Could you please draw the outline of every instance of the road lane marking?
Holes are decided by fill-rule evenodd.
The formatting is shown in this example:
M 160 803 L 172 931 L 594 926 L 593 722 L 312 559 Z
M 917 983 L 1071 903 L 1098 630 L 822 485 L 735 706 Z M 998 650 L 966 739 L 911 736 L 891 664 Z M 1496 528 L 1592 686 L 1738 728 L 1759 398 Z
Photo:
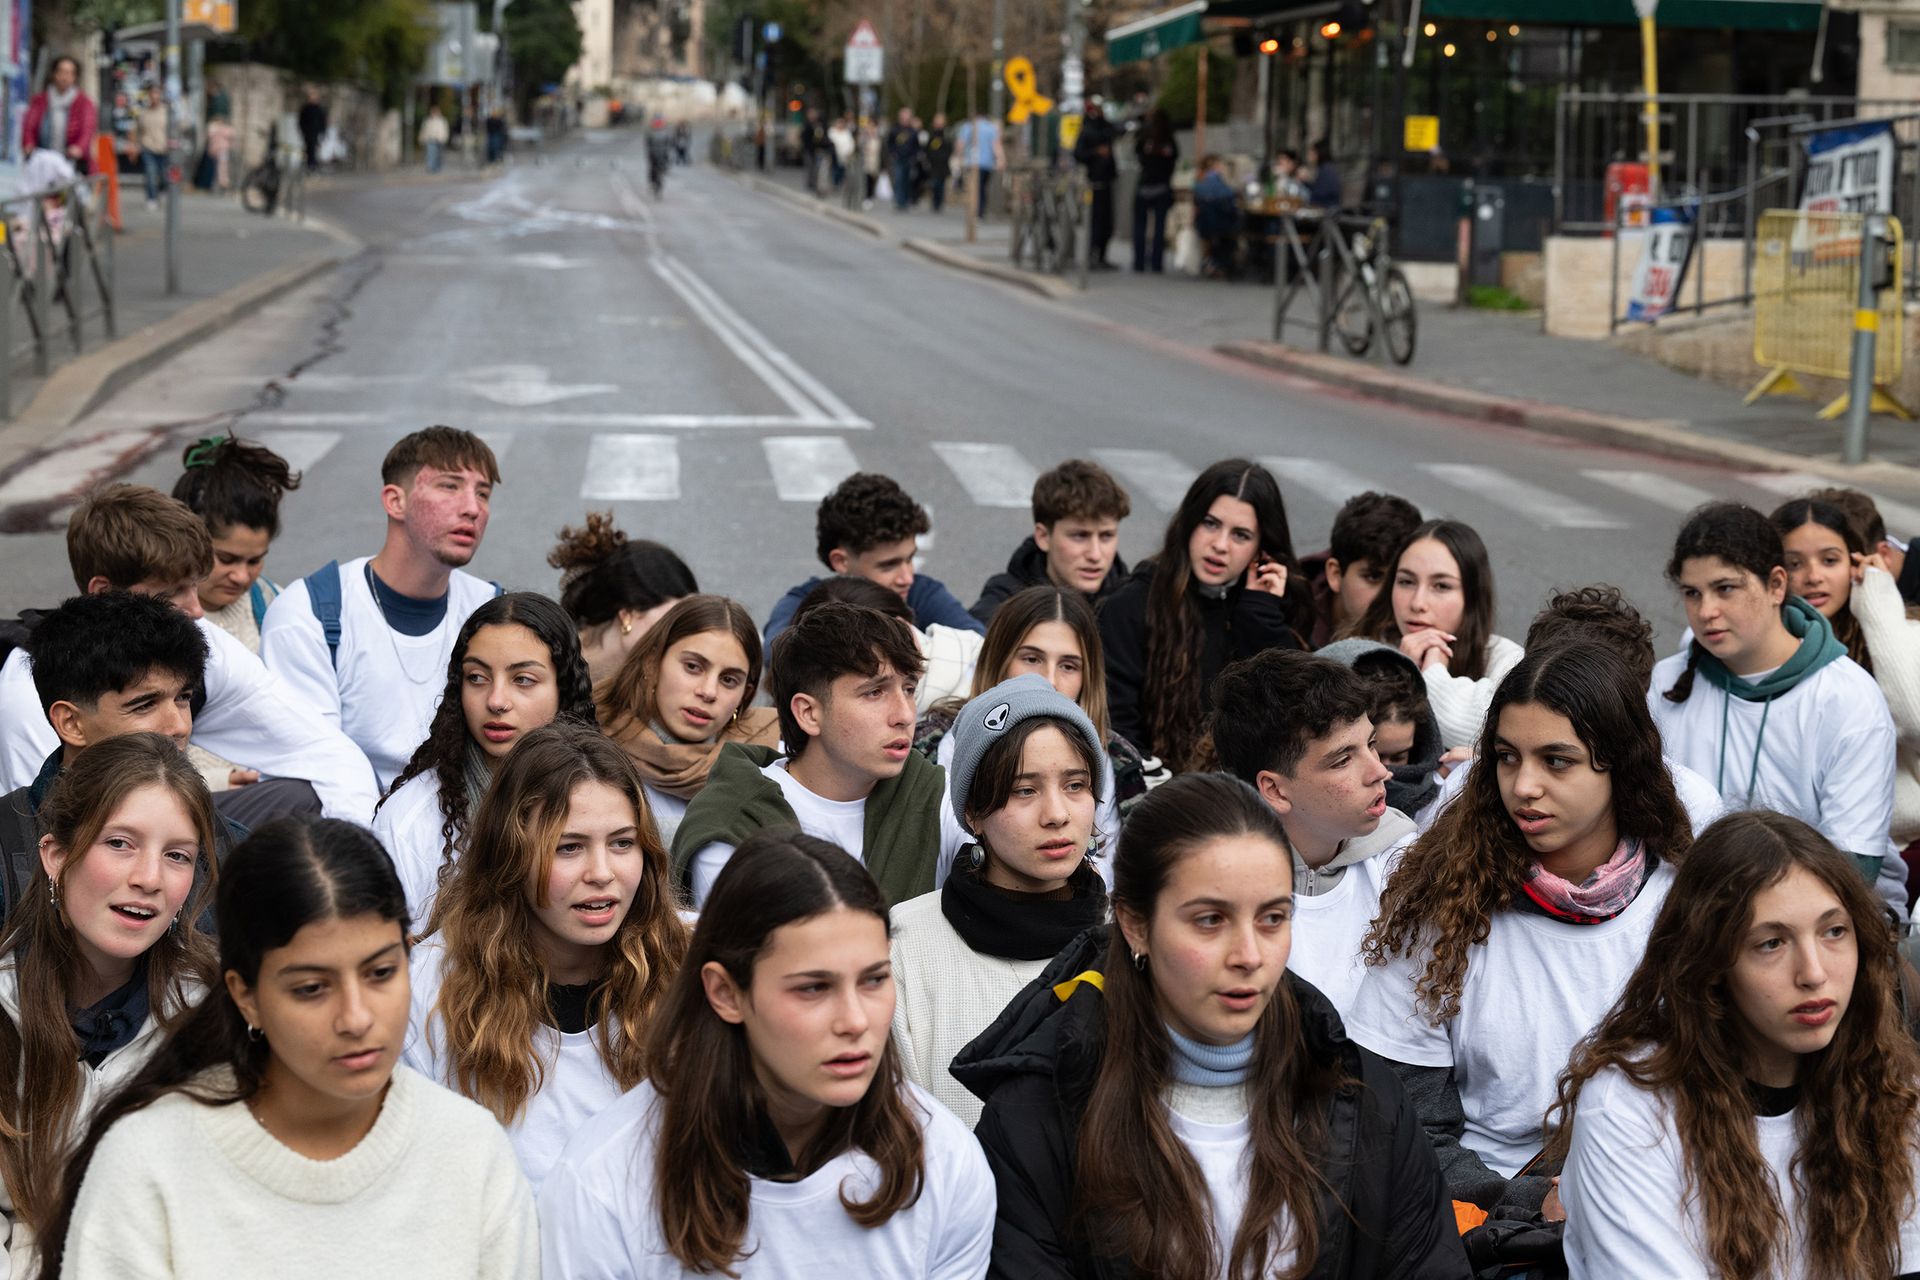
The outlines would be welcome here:
M 1797 498 L 1817 489 L 1844 487 L 1841 482 L 1825 476 L 1797 473 L 1748 473 L 1741 478 L 1758 488 L 1788 498 Z M 1904 538 L 1920 536 L 1920 508 L 1869 493 L 1889 532 L 1895 536 Z
M 1137 492 L 1167 512 L 1177 510 L 1197 472 L 1170 453 L 1154 450 L 1112 448 L 1093 450 L 1095 458 L 1110 470 L 1119 474 Z
M 468 428 L 493 427 L 515 430 L 536 427 L 580 427 L 609 430 L 675 430 L 740 429 L 839 430 L 870 429 L 870 424 L 857 428 L 830 418 L 816 416 L 801 418 L 780 414 L 647 414 L 614 412 L 477 410 L 460 414 L 459 421 Z M 382 411 L 259 411 L 245 414 L 241 421 L 242 435 L 250 428 L 332 429 L 358 427 L 391 427 L 396 438 L 434 418 L 434 412 L 403 409 Z M 117 410 L 89 416 L 88 422 L 124 426 L 160 425 L 151 411 Z
M 1629 527 L 1626 521 L 1493 467 L 1461 463 L 1422 463 L 1420 469 L 1445 482 L 1549 528 L 1616 529 Z
M 661 255 L 653 260 L 652 268 L 736 358 L 753 372 L 800 418 L 825 416 L 818 405 L 809 399 L 747 340 L 733 330 L 681 276 L 679 266 L 670 258 Z
M 1673 511 L 1684 513 L 1713 500 L 1716 496 L 1703 489 L 1669 477 L 1646 471 L 1590 469 L 1580 473 L 1588 478 Z
M 778 496 L 782 501 L 817 502 L 848 476 L 859 470 L 858 461 L 845 441 L 835 436 L 777 436 L 764 438 L 761 444 Z
M 978 506 L 1026 510 L 1031 504 L 1032 490 L 1039 473 L 1014 447 L 1002 444 L 955 442 L 933 442 L 931 446 Z
M 590 500 L 639 501 L 672 501 L 680 498 L 680 465 L 677 439 L 670 436 L 634 434 L 596 435 L 590 445 L 580 497 Z
M 1392 489 L 1377 489 L 1375 484 L 1342 466 L 1324 459 L 1278 456 L 1263 456 L 1257 460 L 1282 480 L 1292 482 L 1296 490 L 1338 508 L 1350 498 L 1366 491 L 1398 492 Z
M 326 457 L 342 438 L 342 433 L 331 431 L 278 430 L 254 433 L 251 438 L 284 459 L 293 471 L 305 472 Z

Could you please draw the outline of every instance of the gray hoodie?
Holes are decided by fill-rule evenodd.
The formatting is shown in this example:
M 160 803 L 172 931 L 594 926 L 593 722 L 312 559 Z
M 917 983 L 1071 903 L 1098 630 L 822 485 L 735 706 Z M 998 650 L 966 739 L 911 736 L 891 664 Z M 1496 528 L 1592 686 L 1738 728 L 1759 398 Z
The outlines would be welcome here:
M 1388 850 L 1419 831 L 1412 818 L 1389 806 L 1373 832 L 1342 842 L 1332 860 L 1317 868 L 1308 867 L 1296 853 L 1294 857 L 1294 893 L 1300 896 L 1311 897 L 1330 891 L 1339 884 L 1347 868 Z

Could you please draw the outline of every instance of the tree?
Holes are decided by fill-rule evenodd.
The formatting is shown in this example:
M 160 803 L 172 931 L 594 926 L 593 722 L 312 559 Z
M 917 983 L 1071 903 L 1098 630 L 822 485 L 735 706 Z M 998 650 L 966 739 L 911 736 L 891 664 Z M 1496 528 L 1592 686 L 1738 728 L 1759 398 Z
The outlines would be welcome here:
M 519 98 L 523 106 L 545 83 L 558 82 L 581 58 L 584 40 L 570 0 L 514 0 L 504 15 L 504 41 L 512 63 Z M 490 6 L 482 2 L 483 27 L 491 24 Z
M 389 105 L 398 101 L 422 67 L 437 31 L 433 0 L 248 0 L 240 6 L 240 33 L 249 43 L 251 57 L 309 79 L 355 81 L 375 88 Z
M 1208 56 L 1207 118 L 1211 121 L 1225 120 L 1230 108 L 1236 64 L 1231 57 L 1200 44 L 1183 47 L 1169 53 L 1158 105 L 1167 112 L 1176 128 L 1189 128 L 1195 124 L 1198 56 L 1204 48 Z

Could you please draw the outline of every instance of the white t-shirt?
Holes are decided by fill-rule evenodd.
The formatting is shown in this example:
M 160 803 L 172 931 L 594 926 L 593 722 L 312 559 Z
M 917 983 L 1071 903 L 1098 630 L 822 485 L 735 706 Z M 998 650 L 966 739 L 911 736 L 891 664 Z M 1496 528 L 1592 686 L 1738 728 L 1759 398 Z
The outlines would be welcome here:
M 850 1280 L 854 1277 L 924 1277 L 928 1280 L 960 1280 L 985 1276 L 990 1258 L 997 1200 L 995 1183 L 984 1154 L 967 1128 L 917 1086 L 906 1085 L 910 1105 L 923 1122 L 925 1186 L 918 1200 L 876 1228 L 860 1228 L 841 1206 L 842 1187 L 851 1200 L 871 1196 L 878 1168 L 862 1151 L 845 1152 L 797 1183 L 750 1179 L 749 1219 L 742 1257 L 732 1264 L 743 1280 Z M 547 1280 L 635 1280 L 688 1275 L 665 1247 L 654 1189 L 658 1097 L 645 1082 L 625 1095 L 579 1132 L 547 1179 L 540 1198 L 543 1274 Z
M 337 726 L 322 719 L 299 689 L 282 679 L 233 636 L 203 618 L 195 621 L 210 650 L 204 673 L 205 701 L 192 726 L 192 742 L 213 754 L 260 771 L 263 776 L 304 779 L 313 785 L 325 816 L 366 824 L 379 794 L 365 755 Z M 39 703 L 26 650 L 15 649 L 0 668 L 0 794 L 30 784 L 59 742 Z
M 658 790 L 652 785 L 643 781 L 642 786 L 650 813 L 663 846 L 671 850 L 675 833 L 688 808 L 689 800 Z
M 387 787 L 427 736 L 432 718 L 446 683 L 447 666 L 456 637 L 470 613 L 496 594 L 494 585 L 459 570 L 450 575 L 445 616 L 434 630 L 422 636 L 406 636 L 390 627 L 367 583 L 367 556 L 340 564 L 341 632 L 337 655 L 330 654 L 304 578 L 288 585 L 269 607 L 262 626 L 261 653 L 267 665 L 293 685 L 333 725 L 340 728 L 366 753 L 383 788 Z
M 1216 1253 L 1223 1264 L 1219 1280 L 1228 1280 L 1225 1265 L 1245 1211 L 1249 1190 L 1251 1121 L 1247 1116 L 1228 1123 L 1203 1123 L 1170 1108 L 1169 1115 L 1172 1131 L 1198 1164 L 1208 1192 L 1210 1216 Z M 1269 1274 L 1283 1272 L 1293 1264 L 1295 1252 L 1285 1248 L 1270 1263 Z M 1289 1235 L 1285 1221 L 1276 1230 L 1274 1238 L 1282 1241 Z
M 1379 909 L 1382 892 L 1394 866 L 1413 837 L 1409 836 L 1398 845 L 1348 866 L 1334 887 L 1313 896 L 1295 893 L 1292 939 L 1287 968 L 1321 991 L 1344 1018 L 1355 999 L 1366 971 L 1360 945 Z
M 789 759 L 781 757 L 762 767 L 761 773 L 780 787 L 784 799 L 795 815 L 801 832 L 835 843 L 857 860 L 864 861 L 864 834 L 865 800 L 835 801 L 818 796 L 792 777 L 787 767 Z M 723 842 L 713 842 L 695 852 L 689 872 L 692 905 L 696 908 L 703 906 L 721 870 L 732 855 L 733 847 Z
M 1367 970 L 1360 989 L 1344 1016 L 1348 1033 L 1359 1044 L 1394 1061 L 1424 1067 L 1452 1067 L 1466 1120 L 1461 1142 L 1502 1177 L 1513 1177 L 1543 1146 L 1543 1122 L 1572 1049 L 1607 1013 L 1644 954 L 1648 934 L 1675 877 L 1671 865 L 1662 861 L 1628 909 L 1610 921 L 1588 925 L 1568 923 L 1524 910 L 1497 911 L 1492 917 L 1487 942 L 1470 948 L 1458 1015 L 1435 1028 L 1416 1004 L 1414 987 L 1430 956 L 1424 947 Z
M 1597 1073 L 1583 1088 L 1573 1123 L 1570 1151 L 1561 1176 L 1560 1193 L 1567 1211 L 1565 1250 L 1572 1280 L 1615 1280 L 1622 1277 L 1660 1277 L 1664 1280 L 1717 1280 L 1706 1251 L 1704 1218 L 1698 1203 L 1687 1196 L 1685 1158 L 1668 1100 L 1634 1084 L 1616 1066 Z M 1769 1280 L 1795 1280 L 1808 1274 L 1803 1213 L 1790 1173 L 1800 1111 L 1781 1116 L 1755 1118 L 1756 1136 L 1788 1223 L 1789 1237 Z M 1920 1214 L 1910 1212 L 1901 1227 L 1898 1275 L 1920 1269 Z
M 935 760 L 947 775 L 940 812 L 941 848 L 935 879 L 936 888 L 944 884 L 958 855 L 974 839 L 956 819 L 951 801 L 951 767 L 956 748 L 954 734 L 950 731 L 941 737 L 935 751 Z M 1091 858 L 1108 890 L 1112 890 L 1112 853 L 1116 847 L 1120 826 L 1111 761 L 1104 751 L 1100 755 L 1101 780 L 1099 801 L 1096 810 Z
M 371 828 L 389 855 L 405 891 L 414 930 L 424 929 L 437 893 L 439 868 L 443 857 L 442 825 L 444 820 L 439 801 L 440 787 L 436 774 L 431 770 L 411 778 L 381 804 Z
M 1729 808 L 1765 808 L 1794 816 L 1817 828 L 1843 852 L 1884 858 L 1876 890 L 1904 916 L 1906 868 L 1889 838 L 1896 762 L 1896 732 L 1884 695 L 1868 673 L 1844 656 L 1828 664 L 1785 693 L 1765 703 L 1737 699 L 1698 675 L 1688 701 L 1677 703 L 1664 697 L 1686 668 L 1685 652 L 1663 659 L 1654 669 L 1647 702 L 1669 756 L 1697 771 L 1715 786 Z
M 1662 755 L 1672 780 L 1678 799 L 1687 813 L 1695 837 L 1727 811 L 1726 804 L 1708 779 L 1670 755 Z M 1442 780 L 1440 794 L 1418 817 L 1417 824 L 1423 833 L 1431 827 L 1438 817 L 1464 790 L 1473 762 L 1462 762 Z
M 542 1085 L 529 1099 L 507 1131 L 522 1170 L 536 1195 L 569 1140 L 587 1121 L 617 1100 L 622 1092 L 601 1058 L 594 1031 L 566 1034 L 544 1024 L 536 1029 L 535 1040 L 546 1068 Z M 411 1014 L 403 1061 L 426 1077 L 455 1090 L 445 1024 L 433 1008 L 440 992 L 446 948 L 436 937 L 417 944 L 411 952 Z

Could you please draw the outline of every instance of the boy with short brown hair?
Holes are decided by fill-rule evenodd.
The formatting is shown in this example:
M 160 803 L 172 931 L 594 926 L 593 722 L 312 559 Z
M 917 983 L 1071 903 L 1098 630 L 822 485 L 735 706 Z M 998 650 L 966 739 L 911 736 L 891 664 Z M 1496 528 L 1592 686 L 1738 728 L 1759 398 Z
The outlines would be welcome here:
M 1037 478 L 1032 492 L 1033 533 L 1014 552 L 1005 571 L 990 578 L 969 612 L 985 624 L 1004 601 L 1021 590 L 1034 585 L 1050 585 L 1083 593 L 1092 605 L 1118 587 L 1128 572 L 1117 552 L 1118 524 L 1130 514 L 1130 500 L 1124 488 L 1101 466 L 1085 459 L 1069 459 Z

